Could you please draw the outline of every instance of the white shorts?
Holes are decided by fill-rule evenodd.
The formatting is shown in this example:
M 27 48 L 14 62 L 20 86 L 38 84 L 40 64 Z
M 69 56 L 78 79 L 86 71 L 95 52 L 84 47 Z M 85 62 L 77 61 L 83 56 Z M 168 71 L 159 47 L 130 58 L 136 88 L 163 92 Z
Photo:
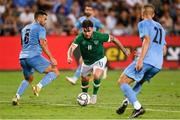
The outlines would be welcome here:
M 88 76 L 92 71 L 94 73 L 97 68 L 100 69 L 102 69 L 104 71 L 107 61 L 107 59 L 105 55 L 103 58 L 97 61 L 91 65 L 87 65 L 83 63 L 81 69 L 81 76 L 85 77 Z

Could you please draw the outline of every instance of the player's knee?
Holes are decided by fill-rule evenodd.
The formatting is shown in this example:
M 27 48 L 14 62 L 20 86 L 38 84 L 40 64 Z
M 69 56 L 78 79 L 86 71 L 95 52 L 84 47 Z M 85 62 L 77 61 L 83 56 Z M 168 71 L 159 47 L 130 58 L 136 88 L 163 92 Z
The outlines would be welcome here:
M 56 68 L 54 68 L 53 71 L 56 75 L 58 78 L 59 74 L 60 74 L 58 69 Z
M 27 77 L 25 77 L 25 81 L 26 80 L 30 83 L 32 83 L 33 79 L 34 79 L 32 75 L 31 75 Z
M 80 81 L 84 82 L 88 82 L 89 80 L 89 78 L 87 77 L 82 77 L 84 76 L 80 77 L 83 79 Z
M 46 72 L 46 73 L 53 72 L 55 73 L 57 77 L 58 77 L 60 73 L 59 72 L 58 68 L 54 66 L 53 66 L 49 67 L 49 68 Z
M 124 74 L 123 74 L 119 77 L 118 82 L 118 84 L 121 85 L 125 83 L 127 83 L 125 78 L 126 78 Z
M 93 75 L 94 79 L 100 79 L 101 75 L 99 74 L 95 74 Z
M 83 61 L 82 57 L 80 57 L 79 62 L 80 66 L 83 62 Z

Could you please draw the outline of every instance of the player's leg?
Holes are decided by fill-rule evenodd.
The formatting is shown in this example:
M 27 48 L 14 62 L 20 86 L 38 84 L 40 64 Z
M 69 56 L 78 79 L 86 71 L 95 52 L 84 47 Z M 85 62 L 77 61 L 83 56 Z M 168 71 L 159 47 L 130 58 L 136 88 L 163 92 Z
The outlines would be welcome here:
M 138 82 L 136 81 L 134 85 L 133 84 L 133 89 L 136 93 L 136 95 L 139 94 L 140 90 L 141 90 L 142 86 L 144 83 L 144 82 L 148 81 L 161 70 L 152 66 L 152 69 L 150 69 L 146 72 L 145 73 L 142 80 Z
M 135 83 L 133 87 L 133 91 L 135 91 L 136 95 L 138 95 L 141 89 L 143 84 L 144 84 L 144 82 L 148 81 L 160 71 L 161 70 L 152 66 L 152 69 L 147 70 L 147 72 L 145 72 L 143 79 L 140 81 L 139 82 L 135 81 Z M 121 107 L 119 109 L 119 113 L 122 114 L 126 108 L 129 103 L 129 102 L 128 98 L 125 98 L 122 103 Z
M 31 67 L 27 64 L 26 59 L 22 59 L 21 61 L 20 59 L 20 63 L 23 70 L 24 78 L 26 79 L 23 80 L 18 88 L 15 96 L 12 100 L 12 104 L 14 105 L 18 105 L 19 103 L 20 98 L 24 92 L 27 88 L 29 84 L 33 81 L 33 71 L 32 67 Z
M 97 100 L 97 94 L 100 86 L 101 78 L 103 74 L 107 60 L 107 58 L 105 57 L 99 60 L 100 61 L 94 62 L 96 63 L 92 65 L 93 67 L 93 75 L 94 79 L 93 84 L 93 95 L 91 97 L 91 104 L 96 104 Z
M 141 82 L 139 83 L 143 84 L 145 82 L 143 81 L 148 81 L 160 71 L 160 69 L 154 67 L 148 64 L 143 64 L 143 67 L 142 72 L 144 69 L 144 75 Z M 131 118 L 133 118 L 137 117 L 145 112 L 146 111 L 141 108 L 142 109 L 138 110 L 134 109 L 133 114 L 132 112 Z
M 88 92 L 89 84 L 89 77 L 88 76 L 90 72 L 91 74 L 92 70 L 92 66 L 90 65 L 85 65 L 83 62 L 81 72 L 81 78 L 82 78 L 81 82 L 81 86 L 82 92 L 86 92 L 87 93 Z
M 136 80 L 132 88 L 133 90 L 134 92 L 135 90 L 136 95 L 138 95 L 141 89 L 143 84 L 145 81 L 146 80 L 141 80 L 140 82 L 136 82 Z M 122 103 L 121 106 L 123 110 L 123 113 L 124 111 L 128 105 L 129 103 L 129 102 L 128 98 L 125 98 Z
M 59 72 L 56 66 L 53 66 L 47 59 L 42 56 L 37 56 L 33 58 L 28 62 L 34 67 L 32 68 L 35 68 L 38 72 L 42 73 L 45 73 L 46 74 L 40 82 L 35 86 L 33 86 L 33 91 L 36 96 L 38 96 L 41 89 L 50 83 L 59 76 Z
M 102 79 L 106 79 L 107 77 L 108 66 L 106 64 L 106 66 L 103 73 Z
M 138 82 L 136 81 L 134 85 L 133 86 L 133 91 L 135 91 L 136 95 L 138 95 L 141 89 L 143 84 L 145 81 L 144 79 Z
M 92 94 L 90 103 L 92 104 L 96 104 L 97 100 L 97 95 L 100 85 L 101 79 L 99 78 L 101 78 L 103 74 L 103 70 L 98 68 L 97 67 L 93 73 L 94 80 L 93 83 L 93 94 Z
M 86 92 L 88 92 L 89 84 L 89 80 L 87 76 L 85 77 L 82 76 L 81 85 L 82 92 L 88 93 Z
M 151 68 L 147 65 L 148 66 L 144 65 L 143 64 L 143 68 L 140 71 L 136 71 L 135 68 L 136 63 L 134 62 L 130 64 L 124 71 L 120 77 L 118 81 L 119 84 L 121 89 L 123 92 L 126 98 L 128 98 L 129 102 L 133 105 L 134 109 L 133 113 L 132 113 L 131 117 L 136 117 L 144 113 L 145 111 L 142 107 L 138 100 L 137 101 L 136 93 L 130 86 L 129 84 L 133 82 L 133 81 L 140 82 L 142 80 L 145 73 L 145 72 L 149 70 Z M 128 104 L 124 104 L 116 111 L 118 114 L 122 114 L 126 108 Z
M 126 98 L 123 102 L 121 106 L 116 112 L 119 114 L 125 113 L 124 112 L 129 103 L 129 101 L 134 102 L 136 101 L 135 93 L 129 85 L 130 83 L 134 82 L 134 80 L 130 78 L 129 78 L 123 73 L 122 73 L 118 81 L 120 87 L 124 94 Z
M 80 74 L 83 61 L 83 59 L 82 59 L 79 47 L 75 49 L 74 54 L 75 59 L 78 66 L 73 76 L 71 77 L 66 76 L 66 80 L 68 80 L 71 84 L 75 85 L 77 81 L 81 75 L 82 74 Z
M 80 57 L 79 62 L 78 68 L 76 70 L 73 76 L 71 77 L 66 76 L 66 80 L 68 80 L 71 84 L 75 85 L 80 76 L 81 71 L 82 63 L 83 62 L 82 57 Z
M 135 91 L 133 91 L 133 90 L 130 86 L 129 84 L 133 82 L 134 80 L 130 78 L 124 74 L 123 73 L 119 80 L 118 82 L 119 82 L 121 90 L 123 91 L 124 95 L 128 98 L 129 102 L 133 105 L 134 109 L 134 110 L 131 116 L 129 116 L 133 118 L 136 117 L 144 113 L 145 112 L 140 103 L 137 99 Z M 115 112 L 120 113 L 122 112 L 122 113 L 125 111 L 120 111 L 120 108 L 118 112 L 118 110 Z

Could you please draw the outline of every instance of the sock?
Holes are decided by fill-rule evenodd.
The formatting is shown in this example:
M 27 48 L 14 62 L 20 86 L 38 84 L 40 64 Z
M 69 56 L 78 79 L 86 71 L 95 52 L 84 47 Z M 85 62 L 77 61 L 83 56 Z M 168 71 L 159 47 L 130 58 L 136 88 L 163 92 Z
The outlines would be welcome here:
M 22 94 L 23 94 L 27 87 L 28 87 L 29 83 L 27 80 L 23 80 L 20 85 L 16 93 L 16 96 L 19 97 L 18 100 Z
M 82 81 L 82 87 L 81 85 L 82 91 L 82 92 L 86 92 L 87 94 L 89 86 L 89 81 Z
M 53 72 L 49 72 L 49 73 L 45 75 L 43 79 L 38 83 L 38 87 L 42 88 L 43 87 L 47 85 L 53 81 L 55 78 L 56 80 L 57 75 Z
M 142 84 L 138 82 L 135 82 L 134 86 L 133 87 L 133 91 L 135 91 L 136 95 L 139 93 L 142 87 Z M 129 102 L 128 98 L 125 98 L 123 101 L 123 103 L 127 101 L 128 105 L 129 103 Z
M 141 107 L 141 103 L 140 105 L 139 101 L 135 101 L 133 104 L 134 108 L 137 110 L 139 110 Z
M 138 82 L 136 82 L 133 87 L 133 91 L 135 91 L 136 95 L 139 93 L 142 87 L 142 84 Z
M 73 77 L 76 82 L 80 76 L 81 70 L 81 65 L 79 65 L 75 72 L 75 73 Z
M 129 102 L 133 104 L 136 100 L 137 102 L 136 94 L 128 84 L 124 84 L 120 85 L 120 87 L 122 90 L 125 96 L 128 98 Z
M 98 90 L 99 90 L 101 80 L 100 82 L 100 79 L 97 79 L 93 81 L 93 95 L 97 95 Z

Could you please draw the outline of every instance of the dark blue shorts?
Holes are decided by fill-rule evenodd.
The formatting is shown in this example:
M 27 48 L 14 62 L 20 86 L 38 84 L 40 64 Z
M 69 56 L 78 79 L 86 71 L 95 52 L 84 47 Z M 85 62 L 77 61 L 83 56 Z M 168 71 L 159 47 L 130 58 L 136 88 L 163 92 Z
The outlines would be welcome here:
M 20 59 L 20 63 L 23 70 L 23 73 L 25 77 L 29 77 L 29 75 L 32 75 L 34 71 L 34 69 L 39 72 L 42 73 L 44 72 L 46 68 L 50 65 L 50 63 L 47 59 L 42 56 L 34 56 L 36 57 L 28 58 Z
M 134 60 L 124 71 L 123 73 L 128 76 L 128 77 L 133 79 L 138 82 L 142 80 L 149 80 L 161 70 L 149 64 L 143 63 L 143 66 L 141 70 L 140 71 L 136 71 L 135 66 L 136 66 L 136 62 Z

